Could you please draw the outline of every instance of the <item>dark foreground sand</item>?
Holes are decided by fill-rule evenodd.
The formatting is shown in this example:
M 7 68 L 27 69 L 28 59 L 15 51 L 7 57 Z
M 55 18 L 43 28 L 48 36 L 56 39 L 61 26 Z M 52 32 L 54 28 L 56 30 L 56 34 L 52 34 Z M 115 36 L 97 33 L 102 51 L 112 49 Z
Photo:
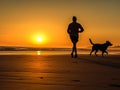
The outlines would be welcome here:
M 80 56 L 76 59 L 69 57 L 71 56 L 66 55 L 62 55 L 44 56 L 34 56 L 12 55 L 1 55 L 0 58 L 0 90 L 120 90 L 120 56 L 116 55 L 104 57 L 99 57 L 84 55 L 78 55 Z

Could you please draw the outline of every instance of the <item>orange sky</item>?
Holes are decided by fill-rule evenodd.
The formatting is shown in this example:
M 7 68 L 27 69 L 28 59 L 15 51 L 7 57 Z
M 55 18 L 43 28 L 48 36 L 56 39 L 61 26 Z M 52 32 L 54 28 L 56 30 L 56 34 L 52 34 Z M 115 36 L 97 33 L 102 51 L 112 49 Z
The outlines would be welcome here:
M 103 43 L 107 40 L 110 40 L 114 45 L 118 45 L 120 44 L 119 40 L 120 36 L 120 17 L 119 19 L 120 13 L 120 0 L 0 0 L 0 46 L 23 46 L 44 47 L 71 47 L 71 43 L 68 35 L 66 31 L 67 31 L 68 24 L 72 22 L 72 16 L 77 16 L 78 20 L 78 22 L 82 24 L 85 30 L 85 32 L 81 34 L 80 35 L 79 41 L 77 45 L 79 47 L 86 47 L 90 45 L 90 44 L 88 40 L 91 37 L 94 42 L 98 42 Z M 40 42 L 36 42 L 38 37 L 40 37 L 44 39 Z

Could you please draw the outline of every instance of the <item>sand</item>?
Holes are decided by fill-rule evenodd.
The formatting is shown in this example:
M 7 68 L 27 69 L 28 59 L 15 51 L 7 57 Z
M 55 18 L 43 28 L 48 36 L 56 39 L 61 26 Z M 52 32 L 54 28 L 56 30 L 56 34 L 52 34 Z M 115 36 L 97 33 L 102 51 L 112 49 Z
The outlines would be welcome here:
M 44 55 L 40 56 L 34 55 L 0 55 L 0 90 L 120 90 L 120 56 L 118 55 L 112 55 L 105 57 L 98 56 L 98 57 L 86 55 L 81 55 L 80 54 L 78 58 L 72 58 L 68 55 Z

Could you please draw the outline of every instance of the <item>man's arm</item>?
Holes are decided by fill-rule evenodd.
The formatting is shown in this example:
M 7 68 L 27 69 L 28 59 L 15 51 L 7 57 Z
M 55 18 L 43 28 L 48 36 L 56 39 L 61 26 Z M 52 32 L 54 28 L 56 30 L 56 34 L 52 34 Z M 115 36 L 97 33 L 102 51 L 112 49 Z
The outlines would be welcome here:
M 68 34 L 70 34 L 70 26 L 69 24 L 67 31 Z
M 81 24 L 79 24 L 80 32 L 79 30 L 80 33 L 84 31 L 84 29 Z

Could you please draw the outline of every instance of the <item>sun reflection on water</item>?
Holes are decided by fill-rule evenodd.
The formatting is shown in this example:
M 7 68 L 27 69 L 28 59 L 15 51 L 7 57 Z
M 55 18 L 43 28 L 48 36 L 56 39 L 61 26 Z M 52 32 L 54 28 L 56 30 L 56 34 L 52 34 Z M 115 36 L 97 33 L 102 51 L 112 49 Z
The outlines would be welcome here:
M 37 55 L 41 55 L 41 52 L 39 51 L 37 51 Z

